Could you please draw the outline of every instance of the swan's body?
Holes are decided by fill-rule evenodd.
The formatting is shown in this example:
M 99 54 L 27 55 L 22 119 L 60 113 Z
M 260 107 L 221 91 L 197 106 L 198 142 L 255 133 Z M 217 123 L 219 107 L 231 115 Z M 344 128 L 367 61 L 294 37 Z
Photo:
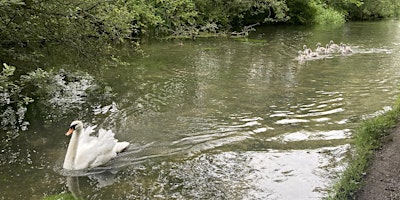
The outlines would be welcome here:
M 304 55 L 303 51 L 299 50 L 298 53 L 297 61 L 298 60 L 300 62 L 304 62 L 306 59 L 306 55 Z
M 353 53 L 353 51 L 350 47 L 345 44 L 341 43 L 340 46 L 340 52 L 343 54 L 349 54 Z
M 321 43 L 318 42 L 316 46 L 317 46 L 316 52 L 320 54 L 327 54 L 327 49 L 326 48 L 321 46 Z
M 329 44 L 329 48 L 330 48 L 335 51 L 339 50 L 340 46 L 334 43 L 333 40 L 330 40 Z
M 308 56 L 309 55 L 312 53 L 312 50 L 305 45 L 303 45 L 303 54 Z
M 120 152 L 124 150 L 129 144 L 128 142 L 118 142 L 118 140 L 114 138 L 114 133 L 109 130 L 100 129 L 97 137 L 89 135 L 93 133 L 96 126 L 92 126 L 85 129 L 83 127 L 83 123 L 80 121 L 75 121 L 71 123 L 69 130 L 66 135 L 72 134 L 71 140 L 70 140 L 67 151 L 63 166 L 64 169 L 73 170 L 79 170 L 88 168 L 92 168 L 104 164 L 116 156 Z

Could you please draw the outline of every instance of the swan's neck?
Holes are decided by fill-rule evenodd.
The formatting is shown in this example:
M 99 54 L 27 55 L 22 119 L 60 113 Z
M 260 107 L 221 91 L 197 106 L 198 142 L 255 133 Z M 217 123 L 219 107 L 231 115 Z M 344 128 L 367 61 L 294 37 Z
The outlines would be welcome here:
M 79 130 L 75 130 L 70 140 L 65 158 L 63 166 L 64 169 L 72 170 L 74 169 L 76 154 L 77 156 L 77 152 L 79 141 L 78 139 L 81 134 L 82 129 L 77 129 Z

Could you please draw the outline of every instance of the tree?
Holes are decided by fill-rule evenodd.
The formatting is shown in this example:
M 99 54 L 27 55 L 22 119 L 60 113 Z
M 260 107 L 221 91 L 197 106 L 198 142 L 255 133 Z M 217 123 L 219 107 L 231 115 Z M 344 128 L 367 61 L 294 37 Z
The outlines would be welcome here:
M 361 4 L 348 6 L 346 9 L 349 10 L 351 19 L 362 20 L 372 20 L 377 19 L 394 17 L 398 17 L 400 13 L 400 1 L 394 0 L 364 0 Z

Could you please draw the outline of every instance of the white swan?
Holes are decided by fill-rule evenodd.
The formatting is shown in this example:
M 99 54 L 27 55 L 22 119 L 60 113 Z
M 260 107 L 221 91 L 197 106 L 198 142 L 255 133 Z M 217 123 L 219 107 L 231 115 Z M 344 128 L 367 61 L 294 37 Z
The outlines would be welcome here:
M 116 156 L 120 152 L 124 150 L 129 144 L 128 142 L 118 142 L 118 140 L 114 138 L 114 133 L 110 130 L 100 129 L 97 137 L 89 135 L 94 132 L 95 126 L 88 127 L 84 130 L 82 121 L 73 121 L 66 135 L 72 135 L 71 139 L 69 143 L 66 155 L 63 166 L 64 169 L 73 170 L 79 170 L 88 168 L 92 168 L 104 164 Z

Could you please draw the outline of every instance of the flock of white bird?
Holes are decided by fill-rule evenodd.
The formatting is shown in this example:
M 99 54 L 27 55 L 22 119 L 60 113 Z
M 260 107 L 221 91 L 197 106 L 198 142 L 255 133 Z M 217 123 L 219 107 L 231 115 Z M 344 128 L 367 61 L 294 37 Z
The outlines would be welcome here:
M 305 45 L 303 45 L 303 50 L 299 50 L 297 60 L 300 62 L 307 60 L 318 58 L 318 57 L 323 56 L 335 54 L 339 54 L 346 55 L 354 53 L 350 46 L 347 45 L 343 43 L 338 44 L 340 45 L 334 43 L 333 40 L 329 40 L 331 41 L 323 47 L 319 41 L 316 45 L 317 47 L 314 52 L 311 48 L 309 48 Z

